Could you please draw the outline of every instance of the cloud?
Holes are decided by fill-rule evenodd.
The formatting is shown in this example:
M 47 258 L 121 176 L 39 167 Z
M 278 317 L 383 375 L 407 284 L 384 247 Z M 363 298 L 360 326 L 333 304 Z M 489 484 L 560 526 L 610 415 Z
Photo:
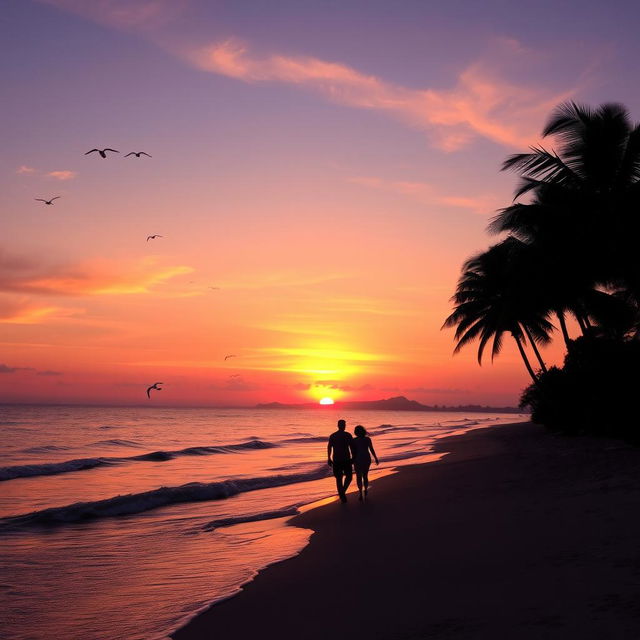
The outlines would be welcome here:
M 46 173 L 46 176 L 54 178 L 61 181 L 67 181 L 73 179 L 77 176 L 77 172 L 69 170 L 57 170 Z
M 250 83 L 282 83 L 316 91 L 332 102 L 356 108 L 381 111 L 430 133 L 434 144 L 445 151 L 454 151 L 467 145 L 478 136 L 514 149 L 524 147 L 538 140 L 538 131 L 549 110 L 575 93 L 576 89 L 556 92 L 508 81 L 497 71 L 503 59 L 526 55 L 515 40 L 497 39 L 491 57 L 475 62 L 459 73 L 451 89 L 413 89 L 387 82 L 373 75 L 365 74 L 345 64 L 311 57 L 272 54 L 261 57 L 253 55 L 245 44 L 235 39 L 228 39 L 211 45 L 181 52 L 184 57 L 201 69 Z
M 446 151 L 459 150 L 478 138 L 483 138 L 510 148 L 522 148 L 539 141 L 538 133 L 545 118 L 553 107 L 575 95 L 591 68 L 580 74 L 574 74 L 576 85 L 563 92 L 522 84 L 522 68 L 540 55 L 522 46 L 514 38 L 502 37 L 490 39 L 487 52 L 460 71 L 448 88 L 411 88 L 392 83 L 338 61 L 331 61 L 309 56 L 272 53 L 260 56 L 253 54 L 244 42 L 232 37 L 202 46 L 176 44 L 181 39 L 166 28 L 178 18 L 188 4 L 186 0 L 39 0 L 45 3 L 111 27 L 135 31 L 170 53 L 201 69 L 249 83 L 280 83 L 314 91 L 332 102 L 355 108 L 380 111 L 428 133 L 434 145 Z M 516 81 L 508 79 L 505 71 L 510 66 Z
M 470 389 L 452 388 L 437 388 L 417 387 L 412 388 L 406 388 L 401 390 L 405 392 L 416 393 L 430 393 L 449 394 L 470 393 Z
M 32 174 L 36 172 L 36 168 L 30 167 L 26 165 L 20 165 L 16 171 L 16 174 L 23 175 L 27 175 Z
M 431 184 L 423 182 L 399 181 L 388 180 L 374 177 L 361 177 L 348 178 L 349 182 L 369 188 L 401 195 L 412 199 L 426 205 L 441 205 L 469 210 L 474 213 L 483 214 L 492 213 L 503 204 L 503 200 L 492 194 L 482 194 L 475 196 L 456 196 L 443 193 Z
M 45 4 L 52 5 L 59 9 L 117 28 L 144 30 L 154 29 L 170 21 L 178 15 L 187 4 L 187 0 L 43 0 L 39 1 Z
M 215 390 L 220 390 L 232 392 L 243 392 L 256 391 L 262 388 L 260 385 L 247 381 L 241 378 L 228 379 L 225 383 L 219 385 L 213 384 L 209 386 L 210 389 Z
M 332 389 L 346 392 L 361 391 L 365 391 L 372 390 L 376 388 L 369 384 L 365 384 L 356 387 L 351 385 L 344 384 L 340 381 L 332 380 L 319 380 L 314 383 L 315 387 Z
M 5 364 L 0 364 L 0 374 L 12 374 L 21 371 L 26 371 L 35 372 L 36 375 L 41 376 L 56 376 L 63 375 L 62 373 L 57 371 L 45 370 L 39 371 L 32 367 L 12 367 Z
M 149 293 L 155 286 L 165 283 L 174 277 L 192 272 L 192 268 L 185 265 L 164 266 L 157 264 L 157 258 L 147 258 L 127 265 L 117 264 L 106 261 L 97 261 L 72 265 L 45 265 L 29 259 L 10 256 L 0 250 L 0 266 L 4 265 L 8 267 L 0 273 L 0 292 L 57 296 L 121 295 Z
M 34 371 L 33 367 L 12 367 L 5 364 L 0 364 L 0 374 L 12 374 L 19 371 Z
M 46 321 L 68 318 L 79 314 L 84 313 L 84 309 L 76 308 L 68 308 L 52 305 L 45 305 L 35 304 L 23 297 L 16 299 L 9 299 L 4 297 L 0 299 L 0 323 L 5 324 L 18 324 L 27 325 L 40 324 Z

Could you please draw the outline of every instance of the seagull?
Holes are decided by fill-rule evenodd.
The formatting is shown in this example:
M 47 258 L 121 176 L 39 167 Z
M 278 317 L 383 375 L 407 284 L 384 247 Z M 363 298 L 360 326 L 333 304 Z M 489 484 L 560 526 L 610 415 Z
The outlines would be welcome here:
M 216 287 L 210 286 L 208 288 L 212 290 L 220 290 L 220 287 Z
M 147 242 L 151 239 L 162 238 L 163 236 L 161 235 L 155 234 L 147 237 Z
M 236 355 L 232 354 L 228 355 L 226 355 L 224 359 L 225 361 L 229 359 L 230 358 L 236 357 Z
M 102 158 L 106 158 L 106 152 L 109 151 L 117 153 L 119 153 L 119 151 L 110 148 L 100 149 L 95 148 L 85 153 L 84 155 L 88 155 L 94 152 L 98 152 L 99 154 Z
M 61 198 L 59 197 L 61 196 L 58 196 L 54 197 L 49 200 L 37 198 L 33 200 L 44 202 L 46 206 L 47 205 L 52 205 L 54 200 Z
M 155 382 L 152 386 L 148 387 L 146 391 L 148 398 L 150 398 L 150 391 L 154 389 L 157 390 L 161 390 L 163 389 L 157 386 L 157 385 L 161 384 L 165 384 L 162 382 Z
M 132 155 L 134 155 L 138 158 L 140 158 L 141 155 L 146 155 L 144 156 L 152 157 L 151 155 L 143 151 L 139 151 L 141 152 L 131 152 L 125 155 L 124 157 L 128 157 Z

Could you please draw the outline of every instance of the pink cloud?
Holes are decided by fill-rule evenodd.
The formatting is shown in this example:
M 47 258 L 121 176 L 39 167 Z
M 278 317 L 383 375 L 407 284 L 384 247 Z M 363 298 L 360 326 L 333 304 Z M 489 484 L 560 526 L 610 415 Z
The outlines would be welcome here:
M 73 13 L 89 19 L 121 29 L 151 29 L 159 26 L 169 21 L 179 14 L 187 4 L 187 0 L 47 0 L 38 0 L 42 3 L 52 5 L 59 9 Z
M 333 102 L 353 107 L 382 111 L 429 132 L 437 146 L 447 151 L 457 150 L 479 136 L 505 146 L 519 148 L 538 141 L 537 132 L 551 107 L 571 96 L 574 90 L 556 93 L 520 85 L 501 78 L 494 68 L 500 65 L 482 61 L 472 64 L 460 73 L 452 89 L 411 89 L 387 82 L 375 76 L 364 74 L 340 62 L 330 62 L 310 57 L 293 57 L 274 54 L 263 57 L 252 56 L 245 44 L 231 39 L 184 53 L 190 61 L 202 69 L 251 83 L 276 82 L 290 84 L 314 90 Z M 503 55 L 524 55 L 515 41 L 504 40 L 497 43 Z
M 42 324 L 46 322 L 68 318 L 85 312 L 83 309 L 75 308 L 68 308 L 45 304 L 35 304 L 24 298 L 13 300 L 5 298 L 0 298 L 0 324 L 16 324 L 27 325 Z
M 442 205 L 464 209 L 479 214 L 488 214 L 492 213 L 501 206 L 503 201 L 493 194 L 479 194 L 475 196 L 457 196 L 444 193 L 432 185 L 424 182 L 396 181 L 372 177 L 353 177 L 348 180 L 353 183 L 361 185 L 365 187 L 402 195 L 426 205 Z
M 160 265 L 156 259 L 152 257 L 128 264 L 117 264 L 107 261 L 96 261 L 73 265 L 48 265 L 24 258 L 10 256 L 0 250 L 0 265 L 5 267 L 0 275 L 0 292 L 10 293 L 57 296 L 123 295 L 148 293 L 157 286 L 165 283 L 174 277 L 192 272 L 192 268 L 185 265 Z
M 36 169 L 32 167 L 25 165 L 20 165 L 16 171 L 16 174 L 23 175 L 28 175 L 32 174 L 36 172 Z
M 46 175 L 61 181 L 65 181 L 73 179 L 77 176 L 77 172 L 69 170 L 57 170 L 46 173 Z

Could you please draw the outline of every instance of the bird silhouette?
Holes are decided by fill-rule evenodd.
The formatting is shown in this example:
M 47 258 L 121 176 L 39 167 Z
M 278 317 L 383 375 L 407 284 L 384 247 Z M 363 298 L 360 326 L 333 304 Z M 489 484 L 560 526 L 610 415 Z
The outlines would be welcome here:
M 161 238 L 164 236 L 157 234 L 152 235 L 148 236 L 146 241 L 148 242 L 151 239 Z
M 231 358 L 236 357 L 237 357 L 236 355 L 232 354 L 228 355 L 226 355 L 224 359 L 225 361 Z
M 151 155 L 143 151 L 139 151 L 141 152 L 131 152 L 125 155 L 124 157 L 128 157 L 132 155 L 134 155 L 138 158 L 140 158 L 141 155 L 146 155 L 144 156 L 152 157 Z
M 49 200 L 37 198 L 33 200 L 44 202 L 46 206 L 47 205 L 52 205 L 54 200 L 61 198 L 59 197 L 61 196 L 58 196 L 54 197 Z
M 112 152 L 119 153 L 119 151 L 110 148 L 100 149 L 95 148 L 85 153 L 84 155 L 88 155 L 94 152 L 98 152 L 99 154 L 102 158 L 106 158 L 106 152 L 108 151 Z
M 220 290 L 220 287 L 216 287 L 210 286 L 208 288 L 212 290 Z
M 161 390 L 163 389 L 157 386 L 157 385 L 161 384 L 165 384 L 162 382 L 155 382 L 154 384 L 147 388 L 146 392 L 149 399 L 150 397 L 150 391 L 153 390 Z

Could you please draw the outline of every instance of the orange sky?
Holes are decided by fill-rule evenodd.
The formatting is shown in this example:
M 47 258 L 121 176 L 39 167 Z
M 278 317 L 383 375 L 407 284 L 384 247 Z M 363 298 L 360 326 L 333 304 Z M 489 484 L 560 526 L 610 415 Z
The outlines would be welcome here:
M 570 97 L 598 100 L 605 88 L 590 59 L 567 56 L 561 66 L 515 26 L 496 17 L 473 35 L 443 9 L 439 27 L 416 7 L 386 26 L 382 3 L 371 4 L 371 23 L 363 27 L 354 11 L 342 16 L 341 27 L 317 31 L 320 5 L 301 17 L 292 4 L 289 31 L 279 16 L 252 21 L 230 8 L 218 13 L 204 2 L 47 0 L 13 5 L 7 20 L 13 34 L 31 24 L 34 46 L 15 36 L 7 44 L 18 67 L 8 70 L 2 84 L 12 88 L 6 119 L 9 152 L 0 164 L 3 210 L 8 212 L 0 255 L 0 402 L 147 402 L 144 389 L 157 380 L 166 384 L 152 401 L 172 405 L 241 405 L 272 401 L 303 402 L 329 396 L 338 399 L 373 399 L 401 394 L 426 403 L 514 405 L 528 380 L 516 350 L 509 343 L 495 363 L 478 368 L 473 347 L 452 358 L 452 331 L 440 331 L 463 260 L 493 241 L 483 230 L 496 208 L 509 204 L 516 178 L 497 171 L 505 156 L 533 142 L 553 105 Z M 384 56 L 359 28 L 385 33 Z M 121 150 L 105 159 L 84 152 L 97 146 Z M 153 158 L 122 157 L 133 150 L 146 150 Z M 556 363 L 563 354 L 556 346 L 545 356 Z M 33 200 L 61 196 L 51 207 Z M 450 40 L 437 34 L 446 21 Z M 623 96 L 633 109 L 635 95 Z M 147 242 L 149 233 L 164 236 Z

